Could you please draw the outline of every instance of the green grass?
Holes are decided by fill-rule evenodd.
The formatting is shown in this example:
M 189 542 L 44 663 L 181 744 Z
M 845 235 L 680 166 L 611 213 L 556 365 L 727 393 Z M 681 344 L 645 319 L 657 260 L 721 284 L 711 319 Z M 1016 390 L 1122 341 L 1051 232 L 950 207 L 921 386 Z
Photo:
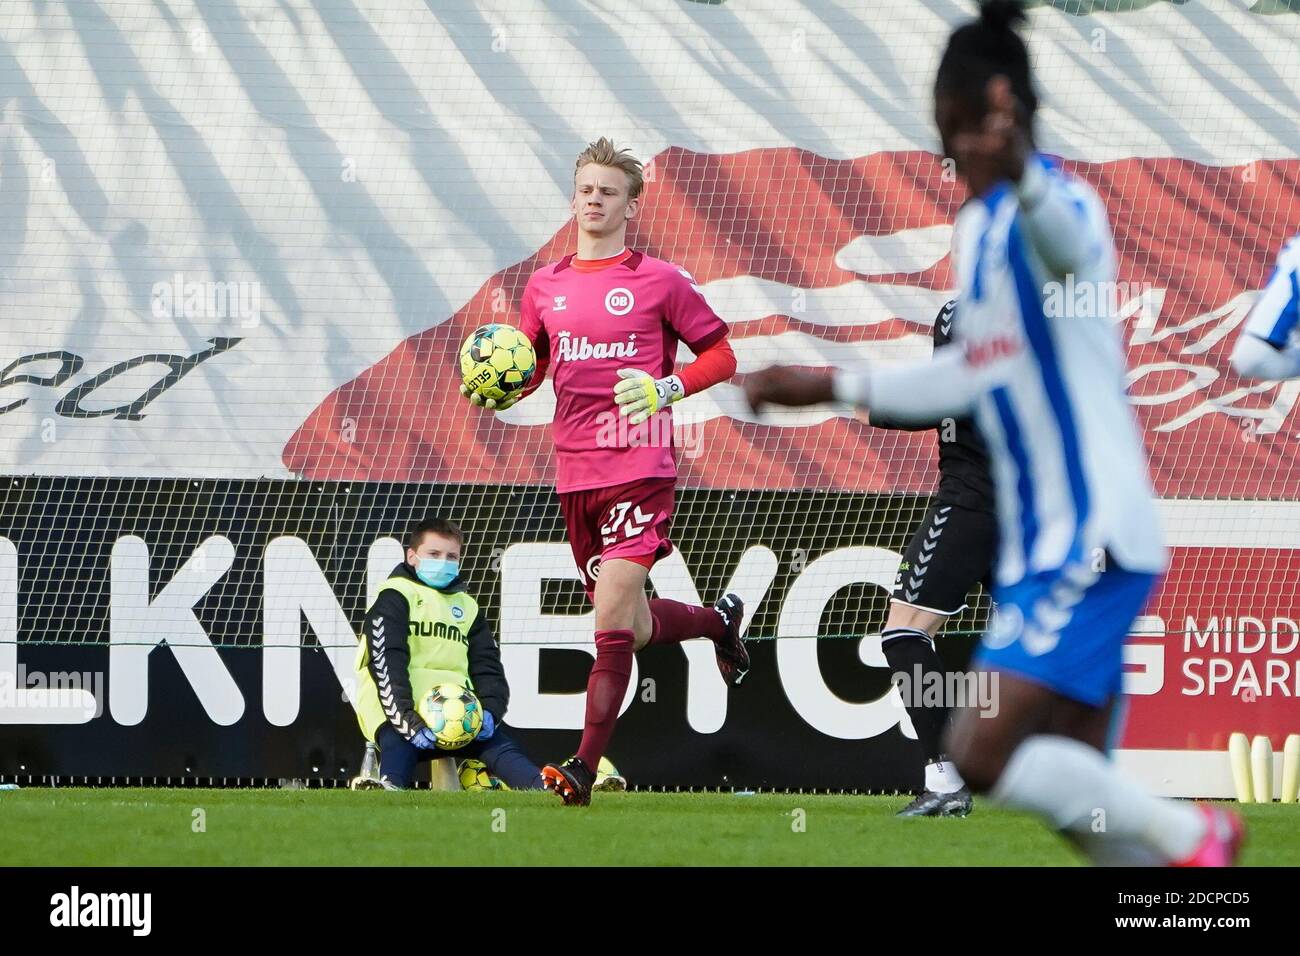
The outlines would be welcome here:
M 539 865 L 561 860 L 597 865 L 766 864 L 867 865 L 1071 865 L 1078 862 L 1072 851 L 1034 819 L 981 806 L 967 819 L 899 820 L 892 817 L 906 797 L 628 793 L 598 795 L 592 808 L 564 808 L 551 795 L 534 793 L 356 792 L 334 790 L 68 789 L 0 792 L 0 858 L 8 865 L 375 865 L 432 863 L 440 847 L 471 844 L 483 864 Z M 1251 834 L 1244 862 L 1256 866 L 1300 863 L 1300 806 L 1243 806 Z M 206 832 L 194 832 L 195 810 L 202 810 Z

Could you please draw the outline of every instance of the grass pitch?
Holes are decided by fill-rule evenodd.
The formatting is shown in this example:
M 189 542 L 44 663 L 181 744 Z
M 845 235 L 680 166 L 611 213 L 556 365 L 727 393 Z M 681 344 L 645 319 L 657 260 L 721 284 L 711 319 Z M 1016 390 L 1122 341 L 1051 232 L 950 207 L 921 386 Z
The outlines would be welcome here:
M 981 806 L 967 819 L 899 820 L 893 816 L 906 797 L 628 793 L 598 794 L 591 808 L 564 808 L 553 795 L 539 793 L 355 792 L 342 790 L 32 789 L 0 793 L 0 857 L 8 865 L 421 865 L 431 863 L 430 850 L 457 840 L 471 841 L 480 863 L 496 865 L 554 864 L 556 847 L 567 861 L 591 865 L 972 865 L 1049 866 L 1078 864 L 1078 856 L 1034 819 Z M 1300 862 L 1300 806 L 1242 806 L 1249 827 L 1246 865 L 1294 865 Z

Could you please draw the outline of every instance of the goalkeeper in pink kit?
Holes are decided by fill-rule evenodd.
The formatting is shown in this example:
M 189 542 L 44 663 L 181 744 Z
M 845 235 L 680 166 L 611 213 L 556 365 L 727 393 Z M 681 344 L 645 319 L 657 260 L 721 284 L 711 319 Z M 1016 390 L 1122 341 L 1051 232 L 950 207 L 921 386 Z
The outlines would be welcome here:
M 577 158 L 572 208 L 578 227 L 577 252 L 532 273 L 523 294 L 521 329 L 535 348 L 538 365 L 528 389 L 499 403 L 461 389 L 473 404 L 502 411 L 537 389 L 551 367 L 557 403 L 553 423 L 559 497 L 574 558 L 595 611 L 596 658 L 588 682 L 583 737 L 574 757 L 542 768 L 543 785 L 571 805 L 588 805 L 598 762 L 608 747 L 630 679 L 634 652 L 648 646 L 705 637 L 713 642 L 720 672 L 728 685 L 740 685 L 751 664 L 740 633 L 745 608 L 736 594 L 725 594 L 711 607 L 646 597 L 649 568 L 672 550 L 669 532 L 677 476 L 670 404 L 730 378 L 737 369 L 725 322 L 711 309 L 688 273 L 673 264 L 625 247 L 627 224 L 639 212 L 643 183 L 641 163 L 603 137 L 589 146 Z M 697 358 L 674 375 L 675 354 L 683 341 Z

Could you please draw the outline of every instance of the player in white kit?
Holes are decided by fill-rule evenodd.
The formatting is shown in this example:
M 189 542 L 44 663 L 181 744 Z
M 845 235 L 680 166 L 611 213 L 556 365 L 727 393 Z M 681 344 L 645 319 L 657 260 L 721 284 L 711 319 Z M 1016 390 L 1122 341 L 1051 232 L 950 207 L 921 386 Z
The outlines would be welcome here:
M 1231 359 L 1234 370 L 1243 377 L 1265 379 L 1274 381 L 1300 377 L 1300 236 L 1296 236 L 1285 245 L 1279 254 L 1275 270 L 1252 309 L 1233 351 Z
M 996 492 L 1000 540 L 994 598 L 997 608 L 974 664 L 998 675 L 996 715 L 963 709 L 956 721 L 947 748 L 966 783 L 998 804 L 1038 814 L 1097 862 L 1214 866 L 1234 863 L 1242 837 L 1241 820 L 1231 811 L 1154 797 L 1118 770 L 1104 755 L 1114 737 L 1125 637 L 1167 564 L 1139 430 L 1125 393 L 1123 348 L 1101 295 L 1091 309 L 1051 315 L 1062 283 L 1113 289 L 1117 259 L 1104 207 L 1095 193 L 1035 150 L 1032 119 L 1037 105 L 1026 47 L 1015 29 L 1024 12 L 1011 0 L 983 3 L 979 19 L 954 30 L 941 61 L 935 87 L 936 120 L 945 150 L 975 198 L 957 216 L 954 257 L 958 275 L 957 344 L 925 362 L 824 375 L 791 369 L 770 369 L 747 378 L 746 392 L 755 411 L 765 402 L 799 406 L 837 399 L 897 419 L 931 420 L 972 411 L 989 451 Z

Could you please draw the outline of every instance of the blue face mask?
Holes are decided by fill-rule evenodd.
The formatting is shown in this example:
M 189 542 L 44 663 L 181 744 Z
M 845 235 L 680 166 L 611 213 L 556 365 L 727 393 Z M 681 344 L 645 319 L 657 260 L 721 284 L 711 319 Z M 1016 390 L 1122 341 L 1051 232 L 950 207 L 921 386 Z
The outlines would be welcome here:
M 437 589 L 444 588 L 452 582 L 458 574 L 459 570 L 457 561 L 439 558 L 420 558 L 416 568 L 417 577 L 426 584 Z

